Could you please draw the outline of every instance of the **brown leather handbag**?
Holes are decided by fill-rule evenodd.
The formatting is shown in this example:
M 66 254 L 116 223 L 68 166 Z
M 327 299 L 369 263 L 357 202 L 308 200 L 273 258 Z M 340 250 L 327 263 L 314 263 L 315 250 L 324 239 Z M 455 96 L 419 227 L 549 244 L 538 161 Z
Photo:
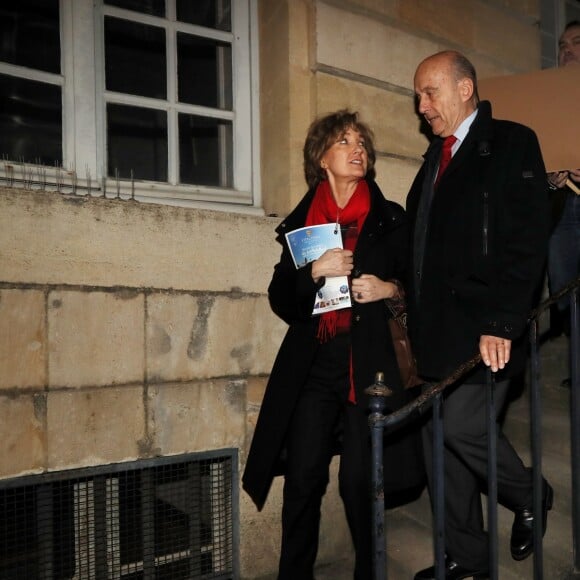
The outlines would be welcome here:
M 404 297 L 404 291 L 400 282 L 394 280 L 390 280 L 396 284 L 399 290 L 399 297 L 394 300 L 385 299 L 385 303 L 392 315 L 388 320 L 389 329 L 392 339 L 394 349 L 404 389 L 409 389 L 424 383 L 417 374 L 417 367 L 415 358 L 413 354 L 407 330 L 407 315 Z
M 413 355 L 410 342 L 407 331 L 406 324 L 404 327 L 399 318 L 390 318 L 388 321 L 396 357 L 403 385 L 405 389 L 413 388 L 423 383 L 417 374 L 417 370 L 416 361 Z

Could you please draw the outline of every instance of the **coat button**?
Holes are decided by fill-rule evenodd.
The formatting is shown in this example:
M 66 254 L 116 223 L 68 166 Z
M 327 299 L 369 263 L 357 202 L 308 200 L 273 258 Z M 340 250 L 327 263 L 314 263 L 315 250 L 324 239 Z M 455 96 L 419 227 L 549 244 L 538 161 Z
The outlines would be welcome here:
M 354 318 L 354 322 L 357 323 L 359 322 L 361 317 L 359 316 L 361 315 L 356 315 Z
M 512 333 L 513 329 L 513 326 L 511 324 L 507 323 L 504 325 L 504 329 L 506 333 Z

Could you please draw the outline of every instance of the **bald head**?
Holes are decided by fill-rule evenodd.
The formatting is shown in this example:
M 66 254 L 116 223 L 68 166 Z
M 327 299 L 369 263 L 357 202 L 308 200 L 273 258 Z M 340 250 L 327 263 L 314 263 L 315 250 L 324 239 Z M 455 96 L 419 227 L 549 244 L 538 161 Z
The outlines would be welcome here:
M 476 109 L 478 103 L 476 72 L 470 61 L 460 53 L 453 51 L 444 51 L 435 54 L 423 60 L 419 65 L 415 74 L 414 85 L 419 111 L 429 124 L 434 134 L 442 137 L 446 137 L 453 134 L 462 122 Z

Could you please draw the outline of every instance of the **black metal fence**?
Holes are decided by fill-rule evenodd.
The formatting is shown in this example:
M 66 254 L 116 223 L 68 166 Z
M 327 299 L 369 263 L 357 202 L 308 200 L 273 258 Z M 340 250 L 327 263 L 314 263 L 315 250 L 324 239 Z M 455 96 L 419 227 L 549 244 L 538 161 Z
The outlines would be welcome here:
M 96 580 L 113 578 L 131 580 L 215 579 L 230 580 L 238 576 L 237 553 L 237 459 L 234 450 L 208 452 L 25 477 L 0 482 L 0 577 L 4 580 L 59 580 L 63 579 Z
M 372 464 L 374 580 L 386 580 L 387 576 L 383 474 L 383 436 L 419 418 L 431 407 L 433 418 L 433 485 L 431 491 L 433 507 L 435 566 L 435 575 L 438 580 L 445 579 L 444 494 L 443 447 L 444 443 L 443 428 L 442 395 L 446 388 L 454 384 L 482 361 L 478 353 L 448 377 L 436 384 L 426 384 L 421 395 L 411 403 L 395 412 L 385 415 L 389 390 L 382 380 L 382 373 L 377 373 L 376 383 L 367 389 L 370 399 L 369 423 L 372 442 Z M 573 560 L 570 577 L 580 577 L 580 322 L 580 277 L 543 303 L 531 313 L 529 320 L 530 354 L 530 417 L 533 482 L 533 513 L 542 514 L 543 489 L 542 466 L 541 397 L 540 390 L 539 321 L 540 315 L 565 296 L 569 296 L 571 326 L 570 343 L 571 391 L 570 407 L 571 439 Z M 494 580 L 498 579 L 498 538 L 496 458 L 497 430 L 493 372 L 487 371 L 488 499 L 487 530 L 490 538 L 489 559 L 489 578 Z M 534 580 L 543 580 L 542 518 L 534 518 L 533 534 Z

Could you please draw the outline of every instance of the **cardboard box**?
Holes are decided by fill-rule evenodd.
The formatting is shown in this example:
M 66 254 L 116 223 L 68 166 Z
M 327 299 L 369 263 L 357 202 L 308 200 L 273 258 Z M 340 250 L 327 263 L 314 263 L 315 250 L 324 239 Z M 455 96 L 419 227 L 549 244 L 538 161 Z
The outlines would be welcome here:
M 491 101 L 493 118 L 517 121 L 532 128 L 538 136 L 547 171 L 550 172 L 580 167 L 580 66 L 574 64 L 561 68 L 548 69 L 524 74 L 483 79 L 479 80 L 479 94 L 481 99 Z

